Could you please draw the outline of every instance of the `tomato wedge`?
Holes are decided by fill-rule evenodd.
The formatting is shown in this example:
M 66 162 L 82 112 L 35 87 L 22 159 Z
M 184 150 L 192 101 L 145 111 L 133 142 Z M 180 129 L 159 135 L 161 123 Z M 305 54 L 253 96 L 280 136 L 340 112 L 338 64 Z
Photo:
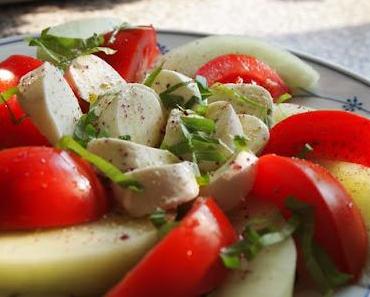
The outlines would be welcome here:
M 112 48 L 118 52 L 112 55 L 107 55 L 103 53 L 98 53 L 98 55 L 108 63 L 128 82 L 139 82 L 143 79 L 144 74 L 153 64 L 159 53 L 159 50 L 157 46 L 157 37 L 155 29 L 151 26 L 142 26 L 140 27 L 123 29 L 116 34 L 112 43 L 111 41 L 113 32 L 108 33 L 104 36 L 105 40 L 105 44 L 103 46 Z
M 348 112 L 342 111 L 326 110 L 324 111 L 314 111 L 295 115 L 287 118 L 279 123 L 271 129 L 269 141 L 264 149 L 263 154 L 268 154 L 273 153 L 285 156 L 297 156 L 308 143 L 314 150 L 307 154 L 305 158 L 317 158 L 344 161 L 361 164 L 370 167 L 370 120 L 361 116 Z
M 184 297 L 199 296 L 215 287 L 226 275 L 227 271 L 222 266 L 219 255 L 221 248 L 232 244 L 236 239 L 236 234 L 233 228 L 213 199 L 199 199 L 195 204 L 192 209 L 176 228 L 171 231 L 157 246 L 153 248 L 135 268 L 114 288 L 105 297 L 161 297 L 165 296 L 178 297 Z
M 304 160 L 273 155 L 265 155 L 260 158 L 257 164 L 256 180 L 252 192 L 256 197 L 274 203 L 287 218 L 289 213 L 284 204 L 286 198 L 292 196 L 314 207 L 315 215 L 315 233 L 314 238 L 317 244 L 327 252 L 341 272 L 350 274 L 357 278 L 360 274 L 365 263 L 367 254 L 367 234 L 363 220 L 358 209 L 339 182 L 325 169 L 316 164 Z
M 33 145 L 48 145 L 48 142 L 45 137 L 41 135 L 37 128 L 32 124 L 31 120 L 27 118 L 20 122 L 16 123 L 15 119 L 20 119 L 26 115 L 21 108 L 15 96 L 12 96 L 7 102 L 7 106 L 0 101 L 0 121 L 1 125 L 0 134 L 0 149 L 20 146 Z M 0 92 L 3 92 L 9 89 L 17 86 L 22 76 L 40 66 L 43 62 L 32 57 L 19 55 L 13 55 L 0 63 Z M 9 113 L 9 108 L 15 117 L 14 120 Z
M 75 155 L 49 147 L 20 147 L 0 151 L 0 186 L 1 190 L 0 201 L 0 230 L 23 230 L 50 227 L 58 227 L 87 222 L 98 219 L 107 212 L 108 204 L 104 190 L 93 169 L 90 165 Z
M 224 83 L 234 83 L 242 81 L 246 83 L 254 82 L 268 90 L 273 98 L 278 99 L 282 94 L 289 93 L 289 89 L 277 72 L 268 66 L 268 65 L 254 57 L 237 54 L 227 54 L 215 58 L 205 64 L 197 70 L 196 75 L 200 75 L 205 77 L 209 85 L 211 85 L 217 82 Z

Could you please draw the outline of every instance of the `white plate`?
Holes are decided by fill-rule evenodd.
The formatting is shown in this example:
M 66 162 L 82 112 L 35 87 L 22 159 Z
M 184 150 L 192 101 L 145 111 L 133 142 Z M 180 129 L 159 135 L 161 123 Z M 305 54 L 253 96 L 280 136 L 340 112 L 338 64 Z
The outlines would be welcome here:
M 370 117 L 370 81 L 343 68 L 311 56 L 302 53 L 292 52 L 308 63 L 320 73 L 320 80 L 318 86 L 313 92 L 316 96 L 315 97 L 308 95 L 301 98 L 295 99 L 299 104 L 321 109 L 340 109 L 350 111 Z M 203 34 L 185 32 L 165 31 L 159 31 L 159 48 L 163 54 L 173 48 L 198 38 L 207 36 Z M 10 55 L 15 54 L 20 54 L 35 55 L 35 48 L 28 47 L 24 41 L 22 36 L 16 36 L 3 39 L 0 39 L 0 60 L 4 59 Z M 343 289 L 335 295 L 338 297 L 370 297 L 370 288 L 363 288 L 355 286 L 351 286 Z M 310 292 L 295 295 L 298 297 L 312 297 L 320 296 Z

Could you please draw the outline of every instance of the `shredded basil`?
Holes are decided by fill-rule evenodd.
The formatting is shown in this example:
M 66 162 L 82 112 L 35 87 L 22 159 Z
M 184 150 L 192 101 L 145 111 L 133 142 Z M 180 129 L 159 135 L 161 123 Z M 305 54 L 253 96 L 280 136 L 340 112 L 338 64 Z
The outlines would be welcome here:
M 197 75 L 195 78 L 195 82 L 196 82 L 201 94 L 203 100 L 204 100 L 210 96 L 212 95 L 212 93 L 208 87 L 207 79 L 204 77 L 200 75 Z
M 73 138 L 80 144 L 85 148 L 90 140 L 103 137 L 109 137 L 107 131 L 98 128 L 97 123 L 98 117 L 96 113 L 96 107 L 92 106 L 87 114 L 82 115 L 79 120 L 74 131 Z
M 181 119 L 183 123 L 189 131 L 193 132 L 196 131 L 201 131 L 206 133 L 209 134 L 213 133 L 215 130 L 215 123 L 213 120 L 205 118 L 205 117 L 198 116 L 190 117 L 183 116 Z
M 130 141 L 131 140 L 131 136 L 129 135 L 124 135 L 117 137 L 122 140 Z
M 58 143 L 58 147 L 72 151 L 77 154 L 100 170 L 105 175 L 111 180 L 115 183 L 123 187 L 128 188 L 133 191 L 139 192 L 143 190 L 143 188 L 141 184 L 135 180 L 129 177 L 124 173 L 119 170 L 119 169 L 109 162 L 98 156 L 90 152 L 83 147 L 70 136 L 63 136 Z
M 330 258 L 314 241 L 313 237 L 314 237 L 315 222 L 314 217 L 314 209 L 307 204 L 292 197 L 288 197 L 285 202 L 286 207 L 292 212 L 293 216 L 299 216 L 300 224 L 295 233 L 297 239 L 299 240 L 306 267 L 312 278 L 325 296 L 331 296 L 335 288 L 348 282 L 353 276 L 339 272 Z
M 151 222 L 158 230 L 158 234 L 160 238 L 162 238 L 166 235 L 174 228 L 178 226 L 179 222 L 167 219 L 167 215 L 165 211 L 163 209 L 159 208 L 156 211 L 151 214 L 149 218 Z
M 246 151 L 248 148 L 248 139 L 243 135 L 238 135 L 234 136 L 234 145 L 237 151 Z
M 200 175 L 196 177 L 197 182 L 199 186 L 205 186 L 209 184 L 210 182 L 210 176 L 207 172 L 206 174 Z
M 305 144 L 302 149 L 297 155 L 296 157 L 302 159 L 306 159 L 307 155 L 315 149 L 308 143 L 305 143 Z
M 145 85 L 149 87 L 151 87 L 158 76 L 163 69 L 163 67 L 164 61 L 163 63 L 153 70 L 146 78 L 143 83 Z
M 292 95 L 288 93 L 285 93 L 279 97 L 276 102 L 278 104 L 283 103 L 291 99 L 292 97 Z
M 61 69 L 66 69 L 73 59 L 83 55 L 86 55 L 102 51 L 106 54 L 110 55 L 115 53 L 116 51 L 106 47 L 101 47 L 104 43 L 104 36 L 95 34 L 87 39 L 73 38 L 55 36 L 49 33 L 50 28 L 46 28 L 41 33 L 40 37 L 31 37 L 26 39 L 30 46 L 35 46 L 40 48 L 47 55 L 47 59 Z
M 299 217 L 294 216 L 276 231 L 273 227 L 269 228 L 265 228 L 261 230 L 257 230 L 247 225 L 242 234 L 242 239 L 227 248 L 222 249 L 220 256 L 225 266 L 230 269 L 239 269 L 241 265 L 241 257 L 244 256 L 248 260 L 254 259 L 263 248 L 284 241 L 292 235 L 299 226 Z
M 3 104 L 5 105 L 7 111 L 12 123 L 15 125 L 20 125 L 27 117 L 27 115 L 25 114 L 18 118 L 16 116 L 11 107 L 8 103 L 7 101 L 14 95 L 17 95 L 19 91 L 17 87 L 14 87 L 2 92 L 0 92 L 0 105 Z

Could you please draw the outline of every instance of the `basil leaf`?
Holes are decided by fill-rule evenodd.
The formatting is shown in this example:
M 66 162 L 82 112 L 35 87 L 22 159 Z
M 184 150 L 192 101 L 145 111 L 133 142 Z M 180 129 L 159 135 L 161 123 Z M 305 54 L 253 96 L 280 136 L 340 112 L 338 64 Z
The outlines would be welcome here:
M 131 136 L 129 135 L 124 135 L 117 137 L 122 140 L 130 141 L 131 140 Z
M 233 140 L 236 150 L 240 152 L 241 151 L 246 151 L 248 148 L 248 141 L 246 137 L 242 135 L 238 135 L 234 136 L 234 142 Z
M 63 37 L 59 36 L 55 36 L 49 33 L 50 28 L 45 28 L 41 33 L 40 37 L 29 38 L 25 39 L 27 40 L 30 46 L 35 46 L 41 48 L 46 55 L 48 60 L 49 60 L 58 67 L 64 69 L 70 64 L 72 60 L 80 56 L 94 53 L 102 51 L 105 53 L 110 55 L 115 53 L 116 51 L 102 46 L 104 43 L 104 39 L 103 35 L 99 35 L 95 34 L 88 38 L 84 39 Z
M 17 87 L 13 87 L 6 90 L 7 91 L 0 92 L 0 96 L 2 101 L 4 102 L 10 99 L 13 95 L 17 95 L 19 91 Z
M 181 82 L 171 86 L 161 93 L 159 95 L 165 107 L 169 109 L 175 108 L 179 106 L 182 107 L 184 104 L 185 99 L 181 96 L 172 93 L 174 92 L 180 88 L 186 86 L 192 82 L 190 79 L 189 81 L 185 82 Z
M 207 172 L 206 174 L 197 176 L 196 179 L 199 186 L 205 186 L 209 184 L 210 180 L 210 176 Z
M 296 157 L 302 159 L 306 159 L 307 155 L 315 149 L 308 143 L 306 143 L 303 147 L 301 151 L 298 153 Z
M 279 97 L 276 102 L 278 104 L 283 103 L 291 99 L 292 99 L 292 95 L 288 93 L 285 93 Z
M 151 87 L 156 79 L 157 77 L 163 69 L 164 62 L 162 62 L 162 64 L 153 70 L 146 78 L 143 83 L 145 85 L 149 87 Z
M 314 217 L 314 209 L 307 204 L 292 197 L 288 197 L 285 202 L 286 207 L 292 211 L 293 215 L 298 216 L 301 222 L 299 228 L 297 229 L 296 236 L 300 243 L 304 260 L 307 270 L 319 288 L 326 296 L 330 296 L 335 288 L 348 282 L 353 276 L 339 272 L 328 255 L 314 241 L 315 220 Z
M 190 117 L 183 116 L 181 119 L 185 126 L 191 131 L 202 131 L 208 134 L 214 133 L 215 129 L 215 123 L 213 120 L 202 117 Z
M 135 180 L 129 177 L 112 164 L 100 157 L 90 152 L 84 148 L 70 136 L 63 136 L 58 143 L 58 147 L 72 151 L 80 156 L 85 160 L 92 164 L 107 176 L 111 180 L 115 183 L 123 187 L 128 188 L 133 191 L 139 192 L 143 190 L 143 188 L 141 184 Z
M 11 88 L 3 92 L 0 92 L 0 105 L 3 104 L 5 105 L 7 111 L 12 123 L 15 125 L 20 125 L 27 117 L 27 115 L 25 114 L 18 118 L 16 116 L 11 107 L 8 103 L 7 101 L 14 95 L 17 95 L 18 93 L 18 88 L 16 87 L 12 88 Z
M 166 213 L 163 209 L 159 208 L 155 211 L 155 212 L 151 214 L 149 218 L 151 222 L 156 228 L 160 228 L 162 226 L 167 223 L 166 214 Z
M 284 241 L 292 235 L 296 231 L 300 224 L 299 218 L 297 216 L 293 216 L 293 217 L 282 225 L 278 230 L 273 230 L 274 225 L 269 228 L 265 228 L 262 230 L 257 230 L 248 225 L 245 228 L 242 234 L 243 238 L 231 246 L 226 248 L 221 251 L 221 258 L 223 262 L 226 267 L 232 269 L 236 269 L 240 268 L 241 263 L 240 259 L 243 255 L 248 261 L 254 259 L 263 248 Z M 238 257 L 239 261 L 236 261 Z
M 207 79 L 203 76 L 199 75 L 196 75 L 195 80 L 199 89 L 203 100 L 212 95 L 212 93 L 208 87 Z

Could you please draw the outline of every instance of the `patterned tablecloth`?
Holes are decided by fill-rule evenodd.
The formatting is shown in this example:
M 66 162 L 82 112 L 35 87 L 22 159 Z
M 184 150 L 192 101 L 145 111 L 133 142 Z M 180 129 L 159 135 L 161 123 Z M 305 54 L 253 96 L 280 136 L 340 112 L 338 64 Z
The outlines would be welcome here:
M 152 24 L 158 28 L 166 29 L 187 30 L 211 33 L 222 33 L 245 34 L 265 39 L 283 46 L 312 54 L 345 67 L 357 73 L 370 78 L 370 0 L 364 0 L 122 0 L 79 0 L 54 1 L 37 1 L 33 3 L 11 4 L 0 6 L 0 37 L 38 32 L 43 28 L 69 20 L 83 17 L 98 16 L 115 16 L 136 24 Z

